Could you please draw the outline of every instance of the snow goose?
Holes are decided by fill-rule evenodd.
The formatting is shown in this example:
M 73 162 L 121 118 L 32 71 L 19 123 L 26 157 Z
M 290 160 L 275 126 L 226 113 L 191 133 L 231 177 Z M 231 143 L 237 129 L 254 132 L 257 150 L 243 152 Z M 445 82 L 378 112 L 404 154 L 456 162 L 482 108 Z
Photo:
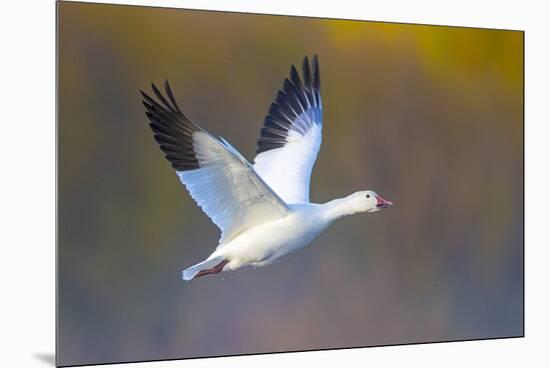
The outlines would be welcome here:
M 221 237 L 215 251 L 205 260 L 184 270 L 181 277 L 187 281 L 200 276 L 238 269 L 245 266 L 264 266 L 307 245 L 334 221 L 344 216 L 362 212 L 375 212 L 394 205 L 373 191 L 360 191 L 343 198 L 321 204 L 309 203 L 310 176 L 322 141 L 322 106 L 320 90 L 320 74 L 317 55 L 310 64 L 307 57 L 303 60 L 302 79 L 295 67 L 291 67 L 290 78 L 285 80 L 265 119 L 257 144 L 257 155 L 252 166 L 227 140 L 212 135 L 186 117 L 182 112 L 167 81 L 164 96 L 153 83 L 152 88 L 156 100 L 142 91 L 143 101 L 153 134 L 161 149 L 192 197 L 206 214 L 221 229 Z

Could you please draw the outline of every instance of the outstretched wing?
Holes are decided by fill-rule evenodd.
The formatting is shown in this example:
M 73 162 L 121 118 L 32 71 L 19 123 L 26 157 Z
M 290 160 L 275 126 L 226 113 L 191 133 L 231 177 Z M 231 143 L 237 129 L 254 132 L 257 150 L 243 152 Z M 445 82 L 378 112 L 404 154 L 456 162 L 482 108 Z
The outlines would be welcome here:
M 257 155 L 254 161 L 254 169 L 271 188 L 287 203 L 309 202 L 309 190 L 311 173 L 322 141 L 322 105 L 320 91 L 320 75 L 317 56 L 313 57 L 312 69 L 306 56 L 303 61 L 302 73 L 303 81 L 300 77 L 295 67 L 291 66 L 290 79 L 285 79 L 283 89 L 278 92 L 275 102 L 271 106 L 268 114 L 265 119 L 257 145 Z
M 153 99 L 142 91 L 143 101 L 154 137 L 168 160 L 176 171 L 180 179 L 199 206 L 221 230 L 220 244 L 222 245 L 242 232 L 258 224 L 285 216 L 287 212 L 287 206 L 264 182 L 256 173 L 251 165 L 225 140 L 216 138 L 185 117 L 178 106 L 167 81 L 165 87 L 167 98 L 152 84 L 152 89 L 158 100 Z

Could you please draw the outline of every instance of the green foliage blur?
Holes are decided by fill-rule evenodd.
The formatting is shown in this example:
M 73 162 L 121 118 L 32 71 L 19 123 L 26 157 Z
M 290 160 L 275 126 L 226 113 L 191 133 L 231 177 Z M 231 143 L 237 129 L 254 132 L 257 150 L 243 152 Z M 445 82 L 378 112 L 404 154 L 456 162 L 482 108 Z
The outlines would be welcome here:
M 420 342 L 523 335 L 523 33 L 511 31 L 396 24 L 60 2 L 58 6 L 58 121 L 58 359 L 64 365 Z M 374 190 L 397 204 L 390 210 L 342 219 L 308 247 L 274 265 L 185 282 L 180 277 L 181 270 L 204 259 L 217 245 L 218 231 L 187 194 L 151 136 L 138 91 L 168 78 L 185 114 L 214 134 L 224 136 L 252 162 L 261 122 L 291 66 L 316 53 L 320 60 L 324 114 L 324 140 L 311 182 L 312 201 L 323 202 L 364 189 Z

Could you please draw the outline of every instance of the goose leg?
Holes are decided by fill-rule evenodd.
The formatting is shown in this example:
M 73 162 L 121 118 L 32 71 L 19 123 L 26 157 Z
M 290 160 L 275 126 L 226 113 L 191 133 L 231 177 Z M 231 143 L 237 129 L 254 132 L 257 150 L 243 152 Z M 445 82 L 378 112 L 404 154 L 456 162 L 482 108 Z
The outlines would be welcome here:
M 199 271 L 195 277 L 195 278 L 203 276 L 212 274 L 216 274 L 222 271 L 224 266 L 229 262 L 228 260 L 224 260 L 212 268 Z

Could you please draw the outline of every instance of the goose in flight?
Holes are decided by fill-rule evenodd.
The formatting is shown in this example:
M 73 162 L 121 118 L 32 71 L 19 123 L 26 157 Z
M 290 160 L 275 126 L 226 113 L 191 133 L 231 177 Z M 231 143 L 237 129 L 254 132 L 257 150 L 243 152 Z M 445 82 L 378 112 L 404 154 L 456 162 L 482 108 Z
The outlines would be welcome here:
M 392 203 L 371 190 L 361 191 L 323 204 L 311 203 L 309 199 L 310 176 L 322 141 L 322 106 L 320 90 L 320 74 L 317 56 L 313 57 L 311 65 L 306 56 L 303 61 L 301 78 L 295 67 L 291 67 L 289 79 L 285 79 L 283 87 L 278 93 L 267 114 L 257 142 L 257 154 L 252 165 L 225 139 L 214 136 L 186 117 L 182 112 L 167 81 L 164 85 L 165 95 L 153 84 L 152 89 L 156 99 L 141 91 L 146 112 L 155 139 L 191 196 L 221 232 L 218 246 L 207 259 L 182 271 L 182 278 L 187 281 L 201 276 L 236 270 L 245 266 L 265 266 L 307 245 L 332 223 L 343 216 L 364 212 L 375 212 L 392 206 Z

